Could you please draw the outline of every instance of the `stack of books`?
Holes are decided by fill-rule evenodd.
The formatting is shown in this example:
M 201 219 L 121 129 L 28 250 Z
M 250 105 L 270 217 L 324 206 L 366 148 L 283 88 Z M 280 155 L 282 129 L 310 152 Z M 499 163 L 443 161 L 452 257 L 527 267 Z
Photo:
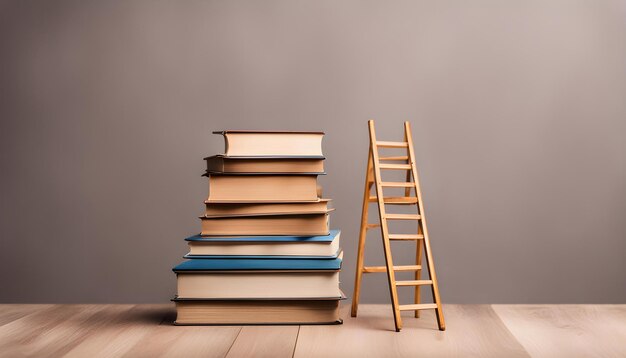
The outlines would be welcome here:
M 321 198 L 321 189 L 317 183 L 317 176 L 325 174 L 321 132 L 214 131 L 225 138 L 225 154 L 205 158 L 207 166 L 206 175 L 209 180 L 209 193 L 202 221 L 201 233 L 186 239 L 190 249 L 185 261 L 172 269 L 177 274 L 177 295 L 174 299 L 177 311 L 176 324 L 340 324 L 339 303 L 343 296 L 339 288 L 339 275 L 342 259 L 342 252 L 339 244 L 340 230 L 329 230 L 330 200 Z

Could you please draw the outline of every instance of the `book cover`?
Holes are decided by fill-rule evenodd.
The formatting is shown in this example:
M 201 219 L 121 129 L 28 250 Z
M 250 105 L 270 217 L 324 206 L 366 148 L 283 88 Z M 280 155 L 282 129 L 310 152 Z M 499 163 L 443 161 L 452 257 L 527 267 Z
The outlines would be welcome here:
M 323 156 L 322 151 L 322 141 L 324 134 L 323 132 L 285 131 L 255 131 L 227 130 L 213 133 L 222 135 L 225 139 L 225 154 L 229 156 Z
M 213 271 L 254 271 L 258 270 L 271 271 L 337 271 L 341 269 L 342 257 L 340 254 L 337 258 L 331 259 L 293 259 L 289 260 L 277 259 L 192 259 L 181 263 L 172 269 L 176 273 L 202 272 Z

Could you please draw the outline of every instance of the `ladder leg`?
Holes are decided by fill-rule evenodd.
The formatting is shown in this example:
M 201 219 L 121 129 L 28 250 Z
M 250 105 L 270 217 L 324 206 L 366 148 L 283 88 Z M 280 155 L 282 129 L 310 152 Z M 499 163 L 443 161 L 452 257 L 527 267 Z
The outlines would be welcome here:
M 369 199 L 372 183 L 373 185 L 373 178 L 371 177 L 372 167 L 372 162 L 371 147 L 368 156 L 368 160 L 365 185 L 365 190 L 363 202 L 361 222 L 357 255 L 357 264 L 355 278 L 355 283 L 351 311 L 351 316 L 356 317 L 357 315 L 363 269 L 364 263 L 364 253 L 367 230 Z
M 388 228 L 385 211 L 384 199 L 384 195 L 381 183 L 381 176 L 379 166 L 378 150 L 374 124 L 373 120 L 368 121 L 370 137 L 370 145 L 373 163 L 373 167 L 377 198 L 378 198 L 379 216 L 381 227 L 381 233 L 383 245 L 390 293 L 394 317 L 396 331 L 400 331 L 402 327 L 402 321 L 399 308 L 396 286 L 392 255 L 388 235 Z
M 402 321 L 400 313 L 396 287 L 395 274 L 393 268 L 393 263 L 390 245 L 387 236 L 383 234 L 383 239 L 382 237 L 388 279 L 393 311 L 396 330 L 398 333 L 402 327 Z M 385 228 L 381 228 L 381 231 L 387 231 L 385 226 Z
M 416 265 L 421 266 L 422 262 L 422 241 L 418 240 L 416 243 Z M 419 284 L 418 286 L 415 286 L 414 303 L 419 305 L 421 301 L 421 292 Z M 415 281 L 420 280 L 421 274 L 421 269 L 417 269 L 415 272 Z M 415 318 L 420 318 L 420 310 L 415 310 Z M 421 225 L 418 225 L 418 234 L 424 235 L 421 229 Z
M 439 293 L 437 280 L 435 272 L 434 267 L 429 241 L 427 236 L 425 234 L 424 243 L 424 249 L 430 278 L 433 282 L 431 286 L 432 294 L 434 302 L 437 306 L 436 310 L 436 314 L 439 330 L 444 331 L 445 329 L 445 324 L 441 302 Z

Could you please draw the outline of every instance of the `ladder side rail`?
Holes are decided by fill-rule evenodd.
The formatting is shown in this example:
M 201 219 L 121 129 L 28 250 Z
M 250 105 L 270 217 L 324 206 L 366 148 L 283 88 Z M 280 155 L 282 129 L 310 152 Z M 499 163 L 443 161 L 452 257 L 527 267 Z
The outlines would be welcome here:
M 411 169 L 406 174 L 406 181 L 410 183 L 413 173 L 413 168 L 416 168 L 414 164 L 415 160 L 413 156 L 413 145 L 412 138 L 407 131 L 406 125 L 405 124 L 404 137 L 404 141 L 408 143 L 407 150 L 407 162 Z M 423 254 L 422 250 L 423 244 L 419 239 L 416 243 L 416 265 L 421 267 Z M 414 289 L 414 304 L 419 305 L 421 301 L 421 286 L 416 285 Z M 421 268 L 414 272 L 414 278 L 417 282 L 421 277 Z M 421 220 L 417 224 L 417 235 L 423 235 Z M 420 310 L 414 310 L 414 318 L 420 318 Z M 405 188 L 405 196 L 408 197 L 411 192 L 411 188 Z M 417 189 L 415 189 L 416 200 L 416 204 L 419 203 L 419 199 Z M 421 213 L 418 205 L 416 208 L 419 214 Z
M 381 175 L 379 165 L 379 158 L 377 142 L 374 124 L 374 120 L 369 120 L 368 123 L 370 137 L 370 141 L 373 164 L 374 178 L 378 200 L 379 214 L 381 229 L 381 233 L 384 251 L 390 293 L 395 323 L 396 331 L 400 331 L 402 327 L 402 321 L 399 308 L 396 285 L 395 284 L 395 274 L 393 268 L 393 261 L 388 236 L 388 227 L 386 218 L 383 188 L 381 185 Z
M 407 138 L 408 148 L 412 174 L 415 185 L 415 189 L 418 202 L 419 214 L 421 215 L 421 219 L 418 224 L 422 229 L 424 237 L 423 241 L 424 245 L 425 256 L 430 278 L 433 282 L 431 286 L 434 303 L 437 305 L 436 314 L 439 327 L 440 330 L 445 330 L 445 324 L 438 287 L 438 285 L 432 256 L 423 203 L 418 173 L 416 167 L 410 124 L 407 120 L 405 123 L 405 131 Z

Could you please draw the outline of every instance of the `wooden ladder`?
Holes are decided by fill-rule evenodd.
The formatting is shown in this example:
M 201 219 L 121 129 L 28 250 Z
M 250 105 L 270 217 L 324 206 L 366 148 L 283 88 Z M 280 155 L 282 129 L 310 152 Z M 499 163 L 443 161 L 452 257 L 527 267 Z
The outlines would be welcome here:
M 400 331 L 402 327 L 401 311 L 415 311 L 415 317 L 419 318 L 419 310 L 430 309 L 435 309 L 439 330 L 445 330 L 445 324 L 431 250 L 418 176 L 415 163 L 411 131 L 409 122 L 404 122 L 404 141 L 400 142 L 377 141 L 373 119 L 369 121 L 370 147 L 369 151 L 358 250 L 355 285 L 351 313 L 351 317 L 356 317 L 357 313 L 361 283 L 362 273 L 374 273 L 387 272 L 396 330 Z M 364 251 L 367 231 L 377 227 L 381 228 L 382 239 L 386 266 L 364 266 Z M 391 252 L 390 241 L 396 240 L 411 240 L 416 242 L 416 265 L 394 266 Z M 416 234 L 390 234 L 387 220 L 415 220 L 417 224 Z M 397 286 L 414 286 L 414 304 L 400 305 L 398 301 Z M 406 182 L 384 182 L 381 178 L 381 170 L 402 170 L 407 171 Z M 417 213 L 413 214 L 396 214 L 386 213 L 385 205 L 416 205 Z M 380 224 L 368 224 L 368 208 L 371 201 L 378 204 Z M 398 156 L 380 157 L 378 151 L 380 147 L 406 149 L 406 155 Z M 434 303 L 420 303 L 420 287 L 425 285 L 431 286 Z M 405 188 L 404 196 L 398 197 L 384 197 L 383 188 Z M 395 276 L 396 271 L 415 271 L 414 280 L 396 281 Z M 430 279 L 421 279 L 422 263 L 422 251 L 423 250 Z M 376 196 L 370 196 L 371 186 L 376 186 Z M 413 188 L 415 196 L 410 195 Z

